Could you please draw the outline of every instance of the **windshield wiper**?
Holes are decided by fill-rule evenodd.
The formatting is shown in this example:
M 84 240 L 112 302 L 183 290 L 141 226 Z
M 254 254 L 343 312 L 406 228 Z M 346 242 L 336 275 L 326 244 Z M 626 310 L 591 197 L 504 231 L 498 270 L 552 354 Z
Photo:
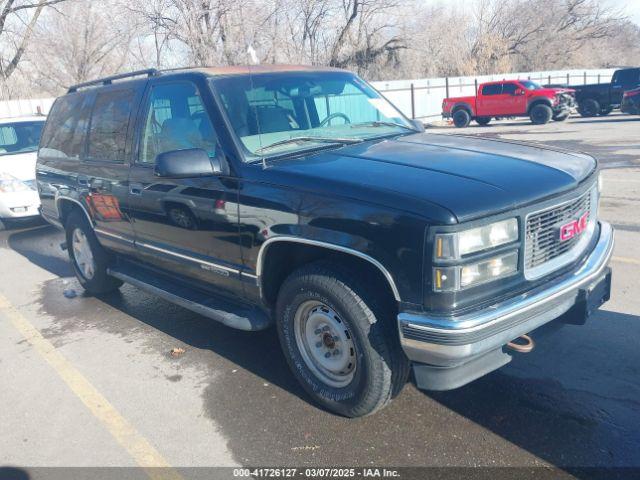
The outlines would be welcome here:
M 366 122 L 355 124 L 351 124 L 352 128 L 363 126 L 368 126 L 377 127 L 386 126 L 397 127 L 402 128 L 408 130 L 417 131 L 416 128 L 411 127 L 403 124 L 393 122 L 385 121 L 369 121 L 371 122 Z
M 363 141 L 361 139 L 349 138 L 322 137 L 314 136 L 300 136 L 298 137 L 294 137 L 275 142 L 260 148 L 255 151 L 255 153 L 259 154 L 276 147 L 292 144 L 313 142 L 329 144 L 341 144 L 345 145 L 359 143 Z

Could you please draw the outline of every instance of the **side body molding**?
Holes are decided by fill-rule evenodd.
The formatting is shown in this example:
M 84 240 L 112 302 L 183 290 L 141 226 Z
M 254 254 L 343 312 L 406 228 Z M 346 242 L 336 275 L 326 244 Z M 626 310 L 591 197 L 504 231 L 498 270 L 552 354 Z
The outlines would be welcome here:
M 265 256 L 269 246 L 274 243 L 285 241 L 298 243 L 320 247 L 342 252 L 347 254 L 352 255 L 367 261 L 379 269 L 386 279 L 392 291 L 396 301 L 400 302 L 401 300 L 399 292 L 395 282 L 390 272 L 377 260 L 359 251 L 346 247 L 320 241 L 291 236 L 279 236 L 270 238 L 263 243 L 259 251 L 257 259 L 256 273 L 258 278 L 258 284 L 261 285 L 261 280 Z

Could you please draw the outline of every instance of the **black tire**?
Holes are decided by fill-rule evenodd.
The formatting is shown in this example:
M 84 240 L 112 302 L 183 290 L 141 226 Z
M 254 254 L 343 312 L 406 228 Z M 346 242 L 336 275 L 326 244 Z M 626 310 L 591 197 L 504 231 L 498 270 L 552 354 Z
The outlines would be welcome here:
M 613 110 L 613 108 L 611 107 L 602 107 L 599 113 L 600 116 L 606 116 L 610 114 Z
M 567 120 L 570 116 L 570 114 L 568 113 L 563 113 L 565 114 L 555 115 L 553 116 L 553 120 L 558 122 L 562 122 Z
M 409 363 L 400 346 L 392 300 L 388 300 L 381 288 L 373 286 L 372 282 L 334 264 L 326 262 L 317 262 L 303 267 L 290 275 L 281 287 L 277 302 L 277 328 L 283 352 L 295 377 L 310 396 L 321 405 L 331 411 L 347 417 L 358 417 L 371 414 L 384 407 L 399 393 L 406 382 L 409 372 Z M 332 385 L 315 372 L 308 353 L 301 353 L 304 348 L 297 336 L 297 332 L 307 330 L 295 327 L 299 320 L 298 315 L 307 305 L 316 303 L 337 321 L 352 345 L 351 356 L 353 363 L 352 377 L 348 377 L 344 385 Z M 323 338 L 314 345 L 317 349 L 324 342 Z M 341 343 L 334 343 L 337 349 Z
M 491 119 L 491 117 L 477 117 L 475 120 L 479 125 L 484 126 L 488 125 L 490 123 Z
M 88 221 L 84 213 L 78 210 L 74 210 L 69 215 L 65 223 L 66 241 L 69 257 L 75 274 L 83 288 L 88 292 L 92 294 L 101 294 L 111 292 L 116 290 L 121 286 L 123 282 L 107 274 L 107 269 L 110 263 L 111 258 L 107 251 L 100 245 L 91 226 Z M 77 230 L 81 231 L 88 243 L 94 262 L 93 275 L 89 276 L 84 273 L 76 258 L 74 250 L 74 232 Z
M 467 110 L 461 109 L 453 112 L 453 121 L 454 125 L 458 128 L 463 128 L 468 127 L 471 121 L 471 116 Z
M 601 112 L 601 108 L 599 102 L 594 99 L 585 99 L 579 103 L 579 107 L 578 109 L 581 116 L 586 117 L 592 117 L 596 116 Z
M 183 206 L 179 205 L 169 205 L 167 208 L 167 214 L 171 223 L 179 228 L 183 228 L 189 230 L 197 230 L 198 226 L 197 221 L 195 216 L 188 207 Z
M 532 123 L 536 125 L 540 125 L 547 124 L 551 120 L 553 115 L 553 111 L 551 107 L 545 104 L 537 104 L 532 107 L 530 111 L 530 119 Z

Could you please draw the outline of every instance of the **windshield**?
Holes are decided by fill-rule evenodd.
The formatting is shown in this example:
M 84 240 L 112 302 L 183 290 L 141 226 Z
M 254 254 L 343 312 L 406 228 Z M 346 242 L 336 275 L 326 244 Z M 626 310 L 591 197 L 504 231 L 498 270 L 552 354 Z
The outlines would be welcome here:
M 531 90 L 538 90 L 543 88 L 540 85 L 535 82 L 528 80 L 524 80 L 526 81 L 520 81 L 521 85 L 525 87 L 526 89 Z
M 37 151 L 44 122 L 24 122 L 6 123 L 0 124 L 0 156 L 19 153 L 32 152 Z
M 280 72 L 274 73 L 214 78 L 212 84 L 219 97 L 232 128 L 244 147 L 245 153 L 249 160 L 265 156 L 275 156 L 322 148 L 331 148 L 372 138 L 414 131 L 414 126 L 392 105 L 367 84 L 356 76 L 347 72 Z

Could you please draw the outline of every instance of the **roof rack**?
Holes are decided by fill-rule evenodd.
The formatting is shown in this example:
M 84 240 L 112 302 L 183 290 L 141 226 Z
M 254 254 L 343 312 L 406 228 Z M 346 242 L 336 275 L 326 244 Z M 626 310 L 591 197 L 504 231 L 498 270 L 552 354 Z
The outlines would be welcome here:
M 141 70 L 120 74 L 115 75 L 91 81 L 80 83 L 69 87 L 68 92 L 69 93 L 75 92 L 79 89 L 92 86 L 103 85 L 107 85 L 111 84 L 115 80 L 119 80 L 127 78 L 145 75 L 149 77 L 155 76 L 160 74 L 160 70 L 153 68 Z

